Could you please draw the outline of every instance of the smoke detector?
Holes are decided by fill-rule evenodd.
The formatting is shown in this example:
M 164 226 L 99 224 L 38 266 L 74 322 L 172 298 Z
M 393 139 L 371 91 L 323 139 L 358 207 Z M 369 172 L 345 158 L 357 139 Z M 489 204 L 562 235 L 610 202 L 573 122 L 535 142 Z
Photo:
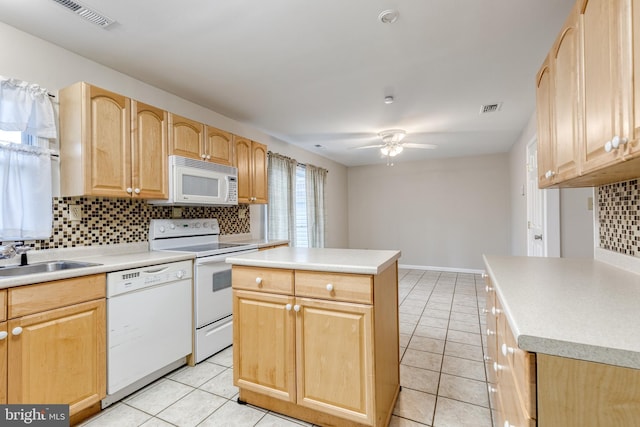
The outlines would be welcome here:
M 103 28 L 105 28 L 116 22 L 116 21 L 76 1 L 70 0 L 52 0 L 56 3 L 62 6 L 78 15 L 84 19 L 90 22 Z
M 389 24 L 393 23 L 397 20 L 399 15 L 397 11 L 393 10 L 385 10 L 379 14 L 378 19 L 381 22 L 385 24 Z

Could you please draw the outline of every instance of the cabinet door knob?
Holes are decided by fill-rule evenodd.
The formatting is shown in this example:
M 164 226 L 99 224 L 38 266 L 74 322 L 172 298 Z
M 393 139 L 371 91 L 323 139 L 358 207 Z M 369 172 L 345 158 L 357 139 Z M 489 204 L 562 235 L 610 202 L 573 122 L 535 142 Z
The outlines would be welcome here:
M 260 277 L 256 277 L 255 281 L 257 285 L 258 284 L 260 286 L 261 286 L 263 279 Z
M 506 356 L 509 354 L 513 354 L 515 350 L 514 349 L 513 347 L 509 347 L 504 342 L 501 347 L 502 354 L 505 356 Z
M 203 160 L 206 159 L 206 154 L 201 154 L 200 156 Z
M 619 148 L 620 145 L 623 145 L 627 143 L 627 138 L 622 138 L 616 134 L 611 141 L 611 145 L 613 149 L 615 149 Z M 606 146 L 605 149 L 606 151 Z
M 482 273 L 481 275 L 482 279 L 486 279 L 488 278 L 488 274 L 486 273 Z
M 289 303 L 285 305 L 285 309 L 288 311 L 291 311 L 292 307 L 293 306 Z
M 8 332 L 6 331 L 0 331 L 0 340 L 3 340 L 7 338 L 8 334 Z
M 491 393 L 495 393 L 497 391 L 496 388 L 492 387 L 491 384 L 488 384 L 487 386 L 489 394 L 490 393 L 491 395 Z
M 327 284 L 326 286 L 326 290 L 330 292 L 333 291 L 334 288 L 332 284 Z
M 496 362 L 494 362 L 493 367 L 494 371 L 497 372 L 501 370 L 502 370 L 502 366 L 500 365 Z
M 300 305 L 297 304 L 293 306 L 293 308 L 295 312 L 299 312 L 301 308 Z
M 487 336 L 491 336 L 496 334 L 497 333 L 491 330 L 492 329 L 487 329 L 486 332 Z
M 494 316 L 498 316 L 498 315 L 503 312 L 502 311 L 501 309 L 497 309 L 494 305 L 494 307 L 492 307 L 491 312 Z
M 488 293 L 494 290 L 493 289 L 493 288 L 488 285 L 485 286 L 485 291 Z
M 131 187 L 128 187 L 126 190 L 126 191 L 128 194 L 132 194 L 133 190 Z
M 491 362 L 492 360 L 493 359 L 489 356 L 487 355 L 486 354 L 483 358 L 485 362 Z
M 141 190 L 139 188 L 135 188 L 134 190 L 135 194 L 140 194 Z
M 23 328 L 21 327 L 15 327 L 12 331 L 12 335 L 16 336 L 21 334 L 23 332 Z
M 206 155 L 206 159 L 209 160 L 211 159 L 211 156 L 210 155 Z
M 612 141 L 607 141 L 604 146 L 604 149 L 607 153 L 612 151 L 613 150 L 613 146 Z

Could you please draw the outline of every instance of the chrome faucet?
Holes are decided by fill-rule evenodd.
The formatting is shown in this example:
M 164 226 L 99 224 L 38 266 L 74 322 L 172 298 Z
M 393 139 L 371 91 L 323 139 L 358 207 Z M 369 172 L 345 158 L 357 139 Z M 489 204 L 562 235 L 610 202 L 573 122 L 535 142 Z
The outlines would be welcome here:
M 24 241 L 16 241 L 5 245 L 0 245 L 0 259 L 7 259 L 12 258 L 17 255 L 21 256 L 21 265 L 28 265 L 27 256 L 26 252 L 32 249 L 31 247 L 25 245 Z

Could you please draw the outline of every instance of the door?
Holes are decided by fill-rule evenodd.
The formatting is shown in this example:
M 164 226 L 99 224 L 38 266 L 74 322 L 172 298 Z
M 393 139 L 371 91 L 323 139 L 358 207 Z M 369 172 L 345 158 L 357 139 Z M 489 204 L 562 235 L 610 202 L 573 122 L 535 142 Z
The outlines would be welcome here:
M 568 18 L 558 39 L 552 51 L 552 74 L 554 79 L 553 90 L 553 110 L 555 135 L 553 140 L 556 181 L 564 181 L 578 176 L 577 161 L 579 157 L 578 149 L 582 142 L 582 134 L 580 126 L 580 71 L 581 67 L 580 54 L 579 11 L 577 3 Z
M 206 156 L 206 160 L 225 165 L 233 166 L 233 135 L 230 133 L 207 125 L 206 129 L 205 150 Z
M 555 189 L 540 189 L 537 184 L 539 175 L 537 161 L 537 141 L 535 137 L 527 146 L 526 154 L 527 158 L 526 166 L 527 170 L 527 252 L 528 256 L 560 256 L 560 210 L 559 191 Z
M 267 184 L 268 180 L 267 171 L 267 146 L 263 144 L 252 141 L 252 160 L 253 164 L 252 169 L 252 189 L 253 203 L 265 204 L 268 203 L 268 188 Z
M 196 260 L 195 275 L 195 310 L 196 327 L 201 327 L 228 316 L 232 315 L 231 264 L 224 263 L 226 256 L 216 256 L 218 257 L 202 258 Z
M 538 157 L 537 152 L 537 145 L 534 140 L 527 148 L 527 212 L 527 252 L 528 256 L 544 256 L 543 230 L 544 228 L 543 220 L 544 216 L 544 199 L 543 190 L 538 187 L 539 175 L 537 161 Z
M 252 156 L 251 141 L 245 138 L 235 136 L 235 163 L 238 170 L 238 203 L 250 203 L 252 195 Z
M 630 56 L 631 30 L 628 20 L 624 18 L 625 10 L 628 6 L 630 0 L 584 0 L 582 6 L 582 20 L 584 99 L 584 117 L 585 139 L 582 157 L 583 173 L 589 172 L 617 161 L 625 147 L 611 150 L 608 145 L 615 136 L 631 140 L 632 87 L 631 60 Z
M 296 317 L 296 332 L 297 404 L 365 424 L 372 424 L 374 419 L 373 408 L 373 353 L 372 332 L 373 310 L 371 306 L 358 304 L 327 301 L 305 298 L 296 298 L 296 306 L 298 310 Z
M 552 78 L 548 56 L 537 76 L 536 93 L 537 129 L 538 138 L 537 147 L 537 165 L 536 170 L 538 174 L 537 182 L 537 186 L 543 188 L 553 184 L 553 176 L 555 169 L 553 154 L 554 150 L 553 146 L 554 142 L 552 100 Z
M 130 102 L 129 98 L 92 86 L 86 85 L 85 92 L 86 102 L 89 107 L 85 117 L 86 135 L 89 146 L 85 146 L 86 154 L 89 158 L 85 163 L 87 170 L 87 181 L 85 185 L 89 186 L 87 194 L 97 196 L 124 197 L 128 196 L 127 189 L 131 184 L 130 118 Z
M 169 114 L 169 154 L 202 160 L 202 149 L 204 142 L 204 125 L 195 121 L 173 114 Z
M 168 199 L 168 180 L 167 176 L 168 162 L 168 112 L 136 101 L 131 101 L 133 123 L 132 136 L 132 184 L 134 197 L 149 199 Z
M 8 404 L 26 403 L 43 404 L 70 404 L 70 415 L 99 402 L 105 395 L 105 354 L 106 326 L 105 301 L 101 299 L 13 319 L 8 322 L 10 334 L 8 354 Z
M 293 296 L 270 294 L 258 292 L 233 290 L 234 332 L 234 364 L 234 385 L 252 391 L 289 402 L 295 402 L 296 397 L 295 358 L 295 316 L 292 310 L 294 300 Z

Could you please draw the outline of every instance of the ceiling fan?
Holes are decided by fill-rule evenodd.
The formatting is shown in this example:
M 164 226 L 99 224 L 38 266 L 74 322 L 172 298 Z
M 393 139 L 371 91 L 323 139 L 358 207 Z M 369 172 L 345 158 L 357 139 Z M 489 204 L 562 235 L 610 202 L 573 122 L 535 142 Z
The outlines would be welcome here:
M 433 149 L 437 148 L 437 146 L 432 144 L 420 144 L 408 142 L 403 142 L 403 140 L 407 134 L 403 129 L 390 129 L 378 133 L 378 135 L 382 140 L 382 144 L 378 144 L 356 147 L 358 149 L 379 148 L 382 156 L 387 156 L 387 165 L 393 165 L 390 162 L 391 157 L 395 157 L 399 154 L 406 148 Z

